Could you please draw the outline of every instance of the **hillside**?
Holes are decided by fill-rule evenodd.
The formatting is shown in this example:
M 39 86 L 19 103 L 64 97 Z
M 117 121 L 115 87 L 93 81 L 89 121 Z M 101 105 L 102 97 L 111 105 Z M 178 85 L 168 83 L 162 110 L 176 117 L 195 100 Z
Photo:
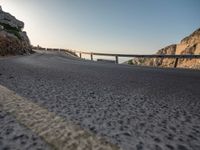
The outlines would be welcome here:
M 167 55 L 174 54 L 200 54 L 200 28 L 199 28 L 190 35 L 181 40 L 182 41 L 178 44 L 173 44 L 166 47 L 162 49 L 158 50 L 156 54 L 169 54 Z M 167 59 L 153 58 L 152 59 L 146 58 L 135 58 L 133 59 L 128 61 L 129 64 L 138 65 L 150 66 L 169 67 L 173 67 L 174 63 L 175 60 L 166 58 Z M 200 60 L 198 59 L 179 59 L 179 61 L 177 67 L 186 68 L 191 68 L 200 69 Z
M 15 17 L 8 13 L 3 11 L 0 5 L 0 56 L 9 55 L 14 55 L 19 54 L 30 53 L 32 52 L 29 39 L 25 31 L 23 31 L 24 25 L 25 24 L 21 21 L 16 19 Z

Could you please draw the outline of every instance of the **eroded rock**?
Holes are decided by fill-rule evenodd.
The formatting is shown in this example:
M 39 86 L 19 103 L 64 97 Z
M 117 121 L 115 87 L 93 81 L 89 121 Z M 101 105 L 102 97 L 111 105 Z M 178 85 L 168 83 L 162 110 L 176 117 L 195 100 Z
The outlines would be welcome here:
M 178 54 L 176 55 L 185 54 L 192 54 L 199 55 L 200 53 L 200 28 L 199 28 L 190 35 L 186 37 L 178 44 L 173 44 L 166 47 L 158 51 L 156 54 L 171 55 Z M 173 67 L 176 60 L 168 58 L 163 59 L 159 58 L 136 58 L 134 59 L 129 61 L 130 64 L 141 65 L 150 66 L 169 67 Z M 200 59 L 179 59 L 177 67 L 187 68 L 191 68 L 200 69 Z
M 5 55 L 12 55 L 19 54 L 30 53 L 32 52 L 30 42 L 28 37 L 25 31 L 23 31 L 24 25 L 25 24 L 21 21 L 15 18 L 15 17 L 8 13 L 3 11 L 1 7 L 0 8 L 0 55 L 4 56 Z

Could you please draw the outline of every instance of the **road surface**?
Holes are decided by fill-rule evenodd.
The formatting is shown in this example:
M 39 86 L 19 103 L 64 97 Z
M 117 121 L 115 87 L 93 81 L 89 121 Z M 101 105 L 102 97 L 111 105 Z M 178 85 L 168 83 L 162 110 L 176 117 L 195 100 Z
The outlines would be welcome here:
M 83 129 L 102 137 L 114 144 L 118 145 L 125 150 L 141 150 L 145 149 L 160 150 L 200 150 L 200 71 L 195 70 L 173 69 L 166 69 L 113 64 L 107 63 L 93 62 L 85 60 L 77 59 L 56 53 L 43 53 L 41 52 L 27 56 L 19 56 L 0 59 L 0 84 L 14 91 L 18 94 L 28 99 L 32 102 L 65 119 L 69 120 L 78 125 Z M 21 132 L 22 125 L 18 124 L 16 120 L 4 112 L 0 111 L 4 116 L 13 119 L 13 126 L 19 126 L 17 132 Z M 37 135 L 35 135 L 41 148 L 49 149 L 47 144 L 42 141 Z M 0 145 L 6 143 L 4 133 L 0 129 Z M 32 136 L 35 134 L 27 129 L 26 134 Z M 1 123 L 6 121 L 0 117 Z M 0 123 L 0 127 L 10 123 L 4 125 Z

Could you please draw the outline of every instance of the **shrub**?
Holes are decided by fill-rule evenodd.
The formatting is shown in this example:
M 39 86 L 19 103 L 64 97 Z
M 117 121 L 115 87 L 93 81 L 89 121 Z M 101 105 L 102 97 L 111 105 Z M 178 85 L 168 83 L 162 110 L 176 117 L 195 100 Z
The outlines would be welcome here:
M 133 65 L 133 61 L 132 60 L 128 60 L 128 64 L 131 65 Z
M 15 30 L 13 31 L 21 32 L 21 29 L 19 29 L 15 27 L 13 27 L 8 24 L 2 23 L 0 21 L 0 25 L 1 25 L 5 28 L 3 29 L 10 30 Z
M 9 24 L 1 23 L 0 24 L 1 25 L 5 28 L 3 29 L 12 34 L 14 34 L 20 41 L 22 39 L 19 33 L 20 31 L 21 33 L 21 30 L 15 27 L 10 26 Z

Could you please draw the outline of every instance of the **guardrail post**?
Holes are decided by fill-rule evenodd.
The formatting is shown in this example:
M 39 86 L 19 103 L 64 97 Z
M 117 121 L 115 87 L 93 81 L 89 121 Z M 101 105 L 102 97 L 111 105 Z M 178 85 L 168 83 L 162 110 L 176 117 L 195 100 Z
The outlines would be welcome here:
M 91 60 L 93 60 L 93 54 L 92 53 L 90 54 Z
M 174 68 L 176 68 L 178 63 L 178 58 L 175 59 Z
M 82 54 L 81 53 L 79 54 L 80 58 L 82 58 Z
M 116 54 L 115 58 L 115 60 L 116 58 L 115 63 L 118 64 L 118 56 Z

